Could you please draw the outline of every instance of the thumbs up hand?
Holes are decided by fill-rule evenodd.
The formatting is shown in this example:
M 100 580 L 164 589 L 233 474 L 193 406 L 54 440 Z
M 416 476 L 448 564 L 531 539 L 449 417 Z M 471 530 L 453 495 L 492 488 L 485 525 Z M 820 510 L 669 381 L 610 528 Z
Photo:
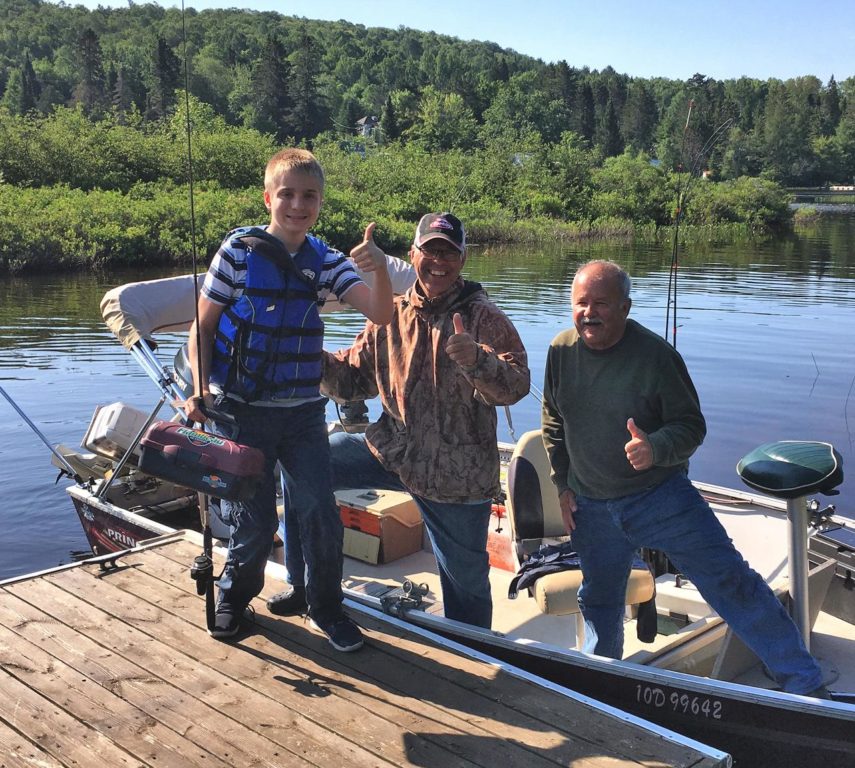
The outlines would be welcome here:
M 625 445 L 625 451 L 628 461 L 635 470 L 640 471 L 646 470 L 653 466 L 653 450 L 648 438 L 647 434 L 636 425 L 633 418 L 627 420 L 627 430 L 629 431 L 631 439 Z
M 364 233 L 363 241 L 353 248 L 350 252 L 350 256 L 356 266 L 364 273 L 369 273 L 386 267 L 386 258 L 384 252 L 378 247 L 374 241 L 374 231 L 376 227 L 375 222 L 371 222 L 367 226 Z
M 469 333 L 465 330 L 462 317 L 459 313 L 454 313 L 453 320 L 454 333 L 449 339 L 446 346 L 446 352 L 452 360 L 461 366 L 468 367 L 473 367 L 477 361 L 478 351 L 479 347 Z

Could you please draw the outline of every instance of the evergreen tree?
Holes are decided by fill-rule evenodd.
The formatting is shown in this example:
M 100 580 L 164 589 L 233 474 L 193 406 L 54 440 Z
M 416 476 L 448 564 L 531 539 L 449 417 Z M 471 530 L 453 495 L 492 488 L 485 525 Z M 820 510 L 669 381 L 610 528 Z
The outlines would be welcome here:
M 841 107 L 839 90 L 833 74 L 829 80 L 828 85 L 820 95 L 820 128 L 822 135 L 829 136 L 834 134 L 840 121 L 841 115 Z
M 118 114 L 123 115 L 129 112 L 134 102 L 132 96 L 131 91 L 127 83 L 124 67 L 120 65 L 115 70 L 111 70 L 108 76 L 108 81 L 110 85 L 111 99 L 113 108 Z
M 600 121 L 597 134 L 598 142 L 602 150 L 604 157 L 612 157 L 621 154 L 623 150 L 623 141 L 621 137 L 616 112 L 612 100 L 609 99 L 603 112 Z
M 59 89 L 49 82 L 48 84 L 41 88 L 40 94 L 36 106 L 36 110 L 43 115 L 48 115 L 58 106 L 65 105 L 68 99 Z
M 728 113 L 734 117 L 735 126 L 746 132 L 754 130 L 762 118 L 763 109 L 768 93 L 768 83 L 754 79 L 743 77 L 736 80 L 727 81 L 724 85 Z
M 629 87 L 626 104 L 623 112 L 622 133 L 627 144 L 635 151 L 651 152 L 654 142 L 654 134 L 658 119 L 657 107 L 652 94 L 643 80 L 634 80 Z
M 820 183 L 822 179 L 816 178 L 818 169 L 811 141 L 817 132 L 818 113 L 814 102 L 820 86 L 816 77 L 789 79 L 785 84 L 779 81 L 771 83 L 764 118 L 764 170 L 778 182 L 789 185 L 796 185 Z
M 79 38 L 77 54 L 79 59 L 80 75 L 80 80 L 74 90 L 73 102 L 82 106 L 84 113 L 97 116 L 102 110 L 106 103 L 105 85 L 106 81 L 103 68 L 101 51 L 99 38 L 92 28 L 87 28 Z
M 496 82 L 508 82 L 510 75 L 506 57 L 498 55 L 493 58 L 490 64 L 489 72 L 488 76 L 491 81 Z
M 252 67 L 250 102 L 246 123 L 257 130 L 274 135 L 279 141 L 283 141 L 289 134 L 291 112 L 293 104 L 289 89 L 290 67 L 281 44 L 275 37 L 269 35 L 263 47 L 261 54 Z
M 403 136 L 409 128 L 413 126 L 418 119 L 420 104 L 419 96 L 413 91 L 408 89 L 392 91 L 388 96 L 393 106 L 396 124 L 399 138 Z
M 299 141 L 312 138 L 325 129 L 328 124 L 328 114 L 317 85 L 319 70 L 319 52 L 313 39 L 304 28 L 302 32 L 294 58 L 290 80 L 290 90 L 293 102 L 290 122 L 295 139 Z
M 387 141 L 394 141 L 400 137 L 401 131 L 398 122 L 395 108 L 390 93 L 386 98 L 381 114 L 381 126 L 382 138 Z
M 175 103 L 175 91 L 179 87 L 181 67 L 179 59 L 162 37 L 158 36 L 151 59 L 148 80 L 147 107 L 147 117 L 151 120 L 159 120 L 166 116 Z
M 582 86 L 579 96 L 578 105 L 576 113 L 577 127 L 576 132 L 589 142 L 593 143 L 595 128 L 595 112 L 593 91 L 589 83 L 585 82 Z
M 567 61 L 561 60 L 556 64 L 554 68 L 556 84 L 557 96 L 564 104 L 569 114 L 571 114 L 573 109 L 577 91 L 576 72 L 568 66 Z
M 365 113 L 358 101 L 351 96 L 347 95 L 344 98 L 336 120 L 336 127 L 349 137 L 353 136 L 357 130 L 357 121 L 364 116 Z
M 25 60 L 21 70 L 22 92 L 21 115 L 37 107 L 42 88 L 34 70 L 30 58 L 28 51 L 25 55 Z
M 24 115 L 37 109 L 41 88 L 32 65 L 28 50 L 22 65 L 10 71 L 2 101 L 2 105 L 15 115 Z
M 8 77 L 2 100 L 0 105 L 8 110 L 11 114 L 16 115 L 22 114 L 22 107 L 24 103 L 22 77 L 20 68 L 15 68 L 10 71 Z
M 834 139 L 841 164 L 836 173 L 836 180 L 846 183 L 855 183 L 855 98 L 848 103 L 846 109 L 841 116 Z M 855 86 L 855 79 L 850 78 L 847 82 Z

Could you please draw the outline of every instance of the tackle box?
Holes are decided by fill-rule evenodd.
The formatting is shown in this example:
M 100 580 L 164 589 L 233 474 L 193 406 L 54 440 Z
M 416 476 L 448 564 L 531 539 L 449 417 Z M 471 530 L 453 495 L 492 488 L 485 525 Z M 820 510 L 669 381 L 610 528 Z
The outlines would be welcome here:
M 157 421 L 151 425 L 141 440 L 141 456 L 138 464 L 142 471 L 216 497 L 234 501 L 244 500 L 251 496 L 264 470 L 264 456 L 260 450 L 239 444 L 214 434 L 203 432 L 175 422 Z
M 423 526 L 420 512 L 415 502 L 409 494 L 397 491 L 368 489 L 351 489 L 334 492 L 344 527 L 344 554 L 369 563 L 387 563 L 418 551 L 422 549 Z

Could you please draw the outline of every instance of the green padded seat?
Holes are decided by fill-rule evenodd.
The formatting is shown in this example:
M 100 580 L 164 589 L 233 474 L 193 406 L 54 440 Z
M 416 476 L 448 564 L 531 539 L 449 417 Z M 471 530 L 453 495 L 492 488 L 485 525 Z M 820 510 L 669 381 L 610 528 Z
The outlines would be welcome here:
M 737 471 L 742 480 L 750 487 L 773 496 L 786 499 L 791 499 L 819 492 L 830 495 L 835 494 L 834 490 L 843 480 L 842 458 L 830 443 L 806 441 L 780 441 L 761 445 L 742 458 L 737 465 Z

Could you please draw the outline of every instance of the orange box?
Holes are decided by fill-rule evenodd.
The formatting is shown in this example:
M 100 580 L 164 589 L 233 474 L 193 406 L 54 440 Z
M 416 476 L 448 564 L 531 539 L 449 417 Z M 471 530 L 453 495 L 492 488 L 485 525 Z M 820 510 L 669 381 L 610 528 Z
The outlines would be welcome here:
M 342 522 L 345 527 L 357 530 L 367 534 L 380 537 L 381 533 L 381 516 L 366 509 L 358 509 L 350 506 L 344 503 L 339 503 L 339 509 Z
M 352 489 L 334 492 L 344 527 L 344 554 L 370 563 L 387 563 L 418 551 L 422 548 L 422 523 L 420 511 L 410 495 L 404 492 L 369 489 Z

